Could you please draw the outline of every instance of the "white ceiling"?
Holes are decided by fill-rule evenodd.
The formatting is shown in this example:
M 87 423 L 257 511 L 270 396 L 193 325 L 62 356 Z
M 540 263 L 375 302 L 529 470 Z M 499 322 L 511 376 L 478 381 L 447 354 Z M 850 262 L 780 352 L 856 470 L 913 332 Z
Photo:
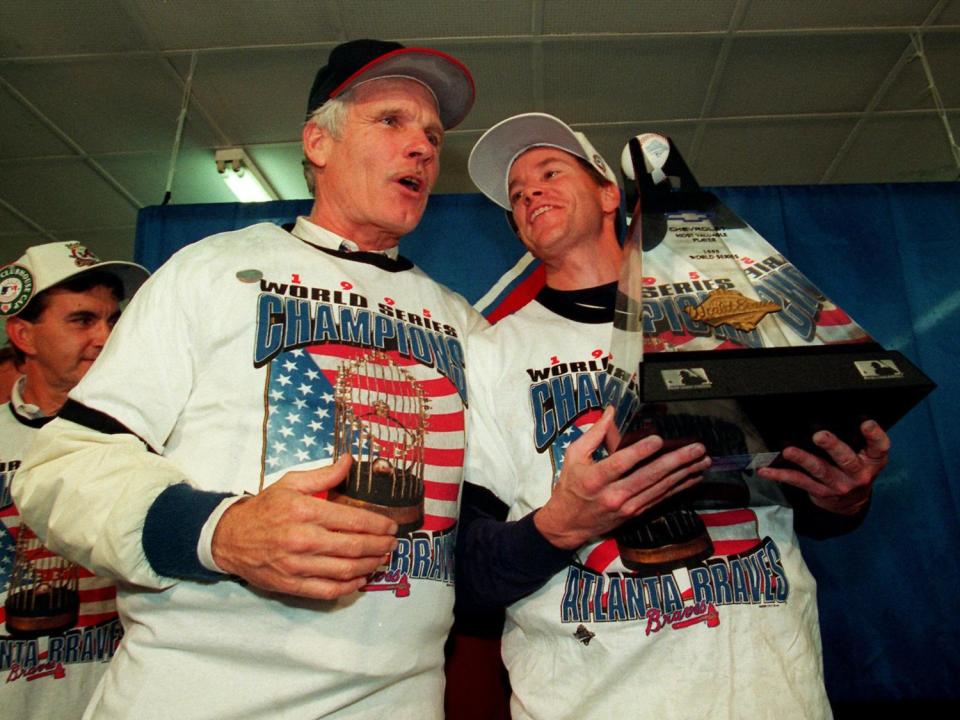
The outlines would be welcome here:
M 2 0 L 0 18 L 0 263 L 15 259 L 28 245 L 55 240 L 82 240 L 104 256 L 131 257 L 137 210 L 162 202 L 188 76 L 194 64 L 187 114 L 173 182 L 172 203 L 228 202 L 233 200 L 215 172 L 214 149 L 242 145 L 284 199 L 306 198 L 300 167 L 299 131 L 311 79 L 333 45 L 355 37 L 376 37 L 435 47 L 460 57 L 473 71 L 478 89 L 478 104 L 462 126 L 447 135 L 438 192 L 473 192 L 464 167 L 471 146 L 486 127 L 511 114 L 535 109 L 554 113 L 588 134 L 611 162 L 631 135 L 653 130 L 672 136 L 702 185 L 743 185 L 944 181 L 960 179 L 960 156 L 948 140 L 948 126 L 960 137 L 960 0 L 449 0 Z

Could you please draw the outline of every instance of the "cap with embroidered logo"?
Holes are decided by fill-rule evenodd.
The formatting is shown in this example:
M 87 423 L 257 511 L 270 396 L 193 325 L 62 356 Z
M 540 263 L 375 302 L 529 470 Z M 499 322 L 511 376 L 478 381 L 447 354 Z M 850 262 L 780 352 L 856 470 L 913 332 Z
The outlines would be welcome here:
M 104 261 L 79 242 L 56 242 L 31 247 L 15 262 L 0 268 L 0 316 L 13 316 L 19 314 L 38 294 L 75 276 L 94 270 L 107 272 L 117 277 L 123 285 L 125 298 L 130 298 L 149 276 L 149 272 L 138 264 L 122 261 Z
M 584 134 L 573 130 L 560 119 L 545 113 L 525 113 L 508 118 L 491 127 L 476 143 L 468 159 L 468 172 L 475 185 L 492 201 L 509 211 L 508 182 L 510 168 L 521 154 L 534 147 L 556 147 L 586 161 L 603 177 L 612 183 L 618 184 L 614 172 Z

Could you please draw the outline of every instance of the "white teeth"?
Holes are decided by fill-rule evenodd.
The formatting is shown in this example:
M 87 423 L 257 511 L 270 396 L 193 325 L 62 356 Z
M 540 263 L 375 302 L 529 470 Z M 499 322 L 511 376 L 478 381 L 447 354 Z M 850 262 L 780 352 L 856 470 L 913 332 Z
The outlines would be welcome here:
M 538 208 L 531 214 L 530 220 L 532 221 L 538 217 L 545 212 L 549 210 L 553 209 L 553 206 L 549 206 L 545 205 Z

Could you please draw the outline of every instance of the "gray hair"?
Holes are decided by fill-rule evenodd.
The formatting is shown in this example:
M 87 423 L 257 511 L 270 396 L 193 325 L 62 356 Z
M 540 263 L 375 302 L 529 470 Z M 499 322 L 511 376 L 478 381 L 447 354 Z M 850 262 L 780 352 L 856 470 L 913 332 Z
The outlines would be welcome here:
M 329 100 L 312 112 L 306 122 L 311 122 L 331 135 L 334 139 L 340 139 L 350 105 L 353 101 L 352 87 L 340 96 Z M 314 195 L 315 189 L 315 178 L 312 164 L 305 156 L 302 162 L 304 177 L 310 196 Z
M 329 100 L 312 112 L 307 121 L 312 122 L 320 128 L 330 133 L 334 138 L 339 139 L 347 116 L 349 106 L 353 101 L 352 87 L 340 96 Z

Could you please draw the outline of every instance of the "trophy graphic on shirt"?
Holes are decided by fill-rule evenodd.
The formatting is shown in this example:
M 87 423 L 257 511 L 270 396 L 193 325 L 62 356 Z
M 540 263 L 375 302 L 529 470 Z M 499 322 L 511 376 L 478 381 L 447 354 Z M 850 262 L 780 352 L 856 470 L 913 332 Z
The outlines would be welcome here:
M 900 353 L 885 350 L 755 230 L 710 193 L 702 190 L 669 137 L 649 132 L 631 139 L 621 155 L 628 205 L 634 209 L 624 248 L 611 347 L 609 404 L 616 405 L 619 446 L 655 432 L 664 439 L 664 452 L 699 440 L 713 460 L 706 482 L 670 499 L 623 526 L 618 535 L 622 561 L 634 570 L 657 565 L 662 569 L 694 564 L 710 554 L 709 538 L 693 507 L 693 501 L 744 506 L 747 496 L 741 473 L 782 461 L 779 452 L 792 445 L 819 454 L 811 435 L 827 428 L 854 449 L 864 446 L 858 426 L 869 417 L 887 429 L 935 387 L 932 382 Z
M 375 351 L 341 363 L 334 388 L 335 414 L 334 446 L 336 458 L 348 453 L 354 459 L 348 477 L 328 494 L 330 500 L 378 512 L 398 523 L 398 536 L 422 527 L 424 511 L 424 447 L 429 399 L 413 376 L 384 353 Z
M 30 528 L 21 523 L 16 537 L 14 563 L 4 608 L 6 616 L 6 629 L 12 636 L 27 637 L 56 634 L 74 626 L 77 622 L 79 610 L 79 566 L 49 551 Z

